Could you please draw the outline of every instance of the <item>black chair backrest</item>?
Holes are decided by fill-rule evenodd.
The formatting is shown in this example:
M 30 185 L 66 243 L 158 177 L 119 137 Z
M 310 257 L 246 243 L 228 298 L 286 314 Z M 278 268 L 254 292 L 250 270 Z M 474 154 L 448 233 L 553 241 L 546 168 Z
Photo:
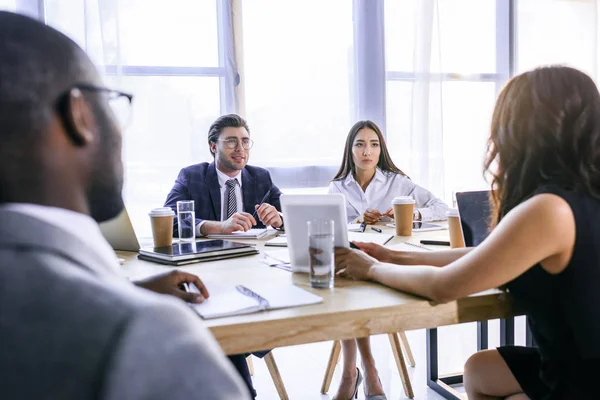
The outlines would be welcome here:
M 474 247 L 480 244 L 489 235 L 489 226 L 492 208 L 489 197 L 491 191 L 472 191 L 468 192 L 460 192 L 456 193 L 456 199 L 460 215 L 465 243 L 466 247 Z

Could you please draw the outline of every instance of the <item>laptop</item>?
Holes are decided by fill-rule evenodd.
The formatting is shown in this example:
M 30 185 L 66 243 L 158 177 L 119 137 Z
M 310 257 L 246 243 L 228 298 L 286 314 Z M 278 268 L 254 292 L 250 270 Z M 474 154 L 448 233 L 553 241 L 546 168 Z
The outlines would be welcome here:
M 489 233 L 489 225 L 491 218 L 492 207 L 490 200 L 490 191 L 471 191 L 467 192 L 456 192 L 456 199 L 462 226 L 465 244 L 468 247 L 475 247 L 485 240 Z
M 318 219 L 328 219 L 334 221 L 334 247 L 349 247 L 345 197 L 341 194 L 323 194 L 317 195 L 295 194 L 283 194 L 280 199 L 285 220 L 285 228 L 292 272 L 309 272 L 309 249 L 307 221 Z
M 126 209 L 124 208 L 122 212 L 114 219 L 98 224 L 103 235 L 112 247 L 114 250 L 129 251 L 137 252 L 140 248 L 140 246 Z

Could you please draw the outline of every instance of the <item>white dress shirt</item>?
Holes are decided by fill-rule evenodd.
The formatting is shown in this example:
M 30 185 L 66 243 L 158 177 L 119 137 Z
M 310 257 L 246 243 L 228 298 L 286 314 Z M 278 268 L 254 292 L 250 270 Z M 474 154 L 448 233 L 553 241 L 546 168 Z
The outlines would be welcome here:
M 401 196 L 411 196 L 415 201 L 415 208 L 420 212 L 422 221 L 446 220 L 446 211 L 450 210 L 447 205 L 427 190 L 417 185 L 404 175 L 390 172 L 385 172 L 377 168 L 375 175 L 364 192 L 351 173 L 344 179 L 332 181 L 329 186 L 329 193 L 340 193 L 345 196 L 348 222 L 352 222 L 362 215 L 369 208 L 378 210 L 383 213 L 392 207 L 391 203 L 394 197 Z
M 70 233 L 78 238 L 82 241 L 103 260 L 103 264 L 107 266 L 107 270 L 101 271 L 94 271 L 101 275 L 108 273 L 118 275 L 117 267 L 119 264 L 116 254 L 110 245 L 103 236 L 96 221 L 87 215 L 61 208 L 25 203 L 7 203 L 0 206 L 0 209 L 8 211 L 17 212 L 36 218 Z M 89 268 L 97 264 L 95 263 L 90 263 Z
M 231 179 L 235 179 L 238 181 L 238 185 L 235 186 L 235 192 L 237 203 L 237 212 L 244 212 L 243 204 L 242 189 L 241 191 L 242 183 L 242 177 L 241 179 L 242 170 L 240 170 L 236 176 L 232 177 L 225 174 L 216 168 L 217 175 L 220 188 L 221 208 L 221 217 L 220 221 L 224 221 L 227 220 L 227 207 L 228 205 L 226 197 L 227 193 L 227 187 L 226 182 Z M 204 220 L 196 225 L 196 236 L 202 236 L 201 231 L 201 226 L 207 221 Z

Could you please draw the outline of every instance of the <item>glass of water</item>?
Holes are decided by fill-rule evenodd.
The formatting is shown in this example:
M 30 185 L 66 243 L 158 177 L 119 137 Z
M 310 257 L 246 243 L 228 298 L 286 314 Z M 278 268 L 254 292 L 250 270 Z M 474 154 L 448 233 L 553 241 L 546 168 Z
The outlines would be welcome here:
M 316 288 L 332 288 L 334 284 L 334 276 L 335 272 L 334 261 L 334 220 L 313 220 L 307 222 L 308 226 L 310 265 L 309 275 L 311 287 Z
M 179 240 L 183 242 L 188 242 L 195 241 L 195 212 L 194 203 L 193 199 L 188 201 L 177 201 L 177 208 L 178 228 Z

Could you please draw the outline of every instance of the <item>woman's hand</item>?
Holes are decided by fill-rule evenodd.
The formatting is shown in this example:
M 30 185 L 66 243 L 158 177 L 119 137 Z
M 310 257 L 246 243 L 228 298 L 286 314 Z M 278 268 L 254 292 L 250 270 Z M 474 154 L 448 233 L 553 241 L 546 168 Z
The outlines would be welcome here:
M 393 207 L 385 211 L 383 215 L 385 217 L 389 217 L 393 219 L 394 217 L 394 211 Z
M 390 263 L 393 262 L 392 257 L 393 251 L 380 245 L 375 243 L 357 242 L 353 242 L 357 247 L 365 253 L 381 262 L 386 262 Z
M 363 219 L 365 223 L 371 225 L 371 224 L 375 224 L 381 220 L 382 216 L 381 212 L 377 210 L 368 208 L 363 215 Z
M 376 259 L 368 255 L 362 251 L 345 248 L 335 248 L 335 264 L 336 272 L 342 271 L 340 276 L 358 280 L 371 280 L 369 273 L 373 265 L 377 263 Z

